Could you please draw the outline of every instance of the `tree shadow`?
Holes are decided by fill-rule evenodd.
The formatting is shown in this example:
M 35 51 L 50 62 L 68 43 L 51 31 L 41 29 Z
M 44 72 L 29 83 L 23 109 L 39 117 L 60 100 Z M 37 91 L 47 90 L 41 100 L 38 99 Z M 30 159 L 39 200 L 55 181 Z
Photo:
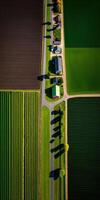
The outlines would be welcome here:
M 47 7 L 53 7 L 54 5 L 54 3 L 49 3 L 48 2 Z
M 48 22 L 43 22 L 42 25 L 51 25 L 51 22 L 47 21 Z
M 57 24 L 57 25 L 50 29 L 47 29 L 48 33 L 49 32 L 56 30 L 59 26 L 59 24 Z
M 59 178 L 60 174 L 60 168 L 58 168 L 56 169 L 51 171 L 49 175 L 49 177 L 54 179 L 55 180 Z
M 59 145 L 51 149 L 51 153 L 53 153 L 59 151 L 60 151 L 65 148 L 64 145 L 65 144 L 59 144 Z
M 46 79 L 49 79 L 49 75 L 47 74 L 43 74 L 45 75 L 41 75 L 36 78 L 41 81 L 42 81 Z
M 59 126 L 56 127 L 52 130 L 56 131 L 61 129 L 61 127 Z
M 52 98 L 52 87 L 48 87 L 50 88 L 45 89 L 46 96 L 50 98 Z
M 54 110 L 50 113 L 53 115 L 55 115 L 59 114 L 59 110 Z
M 49 50 L 50 51 L 51 51 L 52 45 L 47 45 L 47 46 Z
M 54 74 L 55 72 L 55 68 L 52 62 L 52 60 L 50 60 L 49 63 L 49 71 Z
M 60 121 L 61 119 L 60 115 L 59 117 L 58 115 L 57 117 L 51 120 L 51 125 L 52 125 Z
M 60 140 L 61 138 L 61 131 L 60 130 L 55 133 L 51 135 L 53 136 L 51 137 L 57 138 L 55 137 L 59 137 Z
M 54 139 L 52 139 L 51 138 L 50 143 L 52 143 L 56 140 Z
M 53 79 L 55 78 L 51 78 L 50 81 L 51 84 L 53 84 Z
M 65 147 L 64 144 L 60 144 L 54 148 L 51 149 L 51 153 L 55 153 L 55 154 L 54 157 L 56 159 L 62 155 L 62 153 L 63 155 L 65 151 Z M 54 152 L 58 152 L 56 153 Z
M 63 149 L 54 155 L 55 159 L 56 159 L 61 156 L 61 155 L 65 153 L 65 148 Z
M 55 114 L 53 115 L 57 114 L 62 115 L 63 113 L 63 112 L 60 107 L 56 110 L 53 110 L 51 113 L 52 115 Z
M 60 108 L 59 113 L 61 117 L 63 114 L 63 112 Z
M 45 37 L 44 35 L 44 38 L 49 39 L 51 39 L 51 36 L 50 35 L 46 35 Z

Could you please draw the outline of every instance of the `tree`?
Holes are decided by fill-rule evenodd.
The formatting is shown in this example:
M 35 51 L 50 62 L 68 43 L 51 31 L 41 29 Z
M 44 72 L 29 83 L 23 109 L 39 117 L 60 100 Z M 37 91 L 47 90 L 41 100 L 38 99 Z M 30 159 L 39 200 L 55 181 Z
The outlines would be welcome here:
M 60 171 L 60 178 L 64 178 L 62 177 L 65 176 L 65 171 L 66 170 L 62 169 Z

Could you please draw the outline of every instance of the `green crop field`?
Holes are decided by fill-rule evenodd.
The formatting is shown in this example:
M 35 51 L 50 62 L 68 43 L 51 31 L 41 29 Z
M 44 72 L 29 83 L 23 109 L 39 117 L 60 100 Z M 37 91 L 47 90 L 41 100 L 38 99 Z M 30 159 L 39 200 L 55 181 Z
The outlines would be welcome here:
M 38 179 L 38 138 L 39 122 L 38 118 L 39 116 L 39 112 L 40 98 L 38 92 L 0 92 L 0 199 L 5 200 L 25 200 L 38 199 L 37 195 L 38 193 L 37 183 Z
M 68 92 L 69 94 L 90 93 L 100 93 L 100 48 L 66 48 L 66 63 L 67 69 L 66 67 L 67 79 Z
M 28 200 L 36 199 L 38 200 L 38 179 L 39 173 L 38 158 L 38 154 L 39 148 L 38 144 L 39 132 L 38 134 L 39 128 L 39 119 L 40 107 L 39 105 L 40 101 L 39 94 L 37 93 L 25 93 L 24 96 L 24 100 L 25 118 L 24 132 L 25 136 L 25 199 Z
M 99 199 L 100 195 L 99 182 L 100 184 L 100 130 L 100 98 L 75 98 L 77 99 L 72 99 L 68 100 L 68 137 L 69 145 L 68 166 L 68 176 L 69 184 L 68 182 L 69 194 L 69 200 L 73 200 L 75 198 L 78 200 L 85 199 L 83 200 L 87 199 L 92 200 Z
M 41 159 L 42 157 L 41 162 L 41 182 L 42 180 L 41 184 L 42 188 L 41 194 L 42 192 L 42 200 L 47 200 L 47 199 L 49 200 L 50 198 L 50 179 L 49 175 L 50 171 L 50 144 L 49 146 L 50 138 L 50 112 L 48 108 L 47 107 L 43 107 L 42 110 L 42 130 L 41 147 Z
M 99 53 L 100 55 L 100 27 L 99 22 L 100 14 L 99 9 L 100 11 L 100 2 L 96 0 L 96 1 L 92 0 L 92 1 L 89 0 L 85 1 L 83 0 L 79 1 L 68 0 L 64 0 L 64 17 L 65 39 L 65 44 L 66 66 L 67 84 L 68 88 L 67 89 L 69 94 L 90 93 L 100 93 L 100 58 Z
M 54 107 L 56 108 L 53 109 L 58 110 L 59 108 L 61 109 L 63 113 L 61 119 L 61 139 L 59 136 L 55 138 L 54 147 L 59 146 L 57 145 L 64 144 L 65 146 L 65 102 L 63 102 L 61 103 Z M 66 199 L 65 196 L 66 196 L 65 191 L 65 180 L 66 176 L 60 177 L 59 175 L 59 178 L 55 180 L 54 185 L 55 190 L 54 199 L 56 200 L 60 199 L 64 200 Z M 56 159 L 54 159 L 54 169 L 59 169 L 59 168 L 65 171 L 65 153 L 64 153 L 61 155 Z M 55 125 L 55 127 L 58 127 L 59 126 L 59 122 L 58 121 Z M 58 117 L 60 115 L 58 114 L 54 117 Z

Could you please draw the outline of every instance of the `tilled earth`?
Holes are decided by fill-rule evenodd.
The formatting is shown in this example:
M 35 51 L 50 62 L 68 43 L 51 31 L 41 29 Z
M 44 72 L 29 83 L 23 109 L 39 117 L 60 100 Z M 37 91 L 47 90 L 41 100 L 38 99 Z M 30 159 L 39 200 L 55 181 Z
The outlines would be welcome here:
M 43 0 L 30 0 L 26 2 L 22 0 L 8 0 L 10 1 L 5 0 L 1 0 L 0 3 L 0 89 L 39 89 L 40 85 L 40 83 L 37 78 L 40 74 L 41 64 L 42 40 L 42 33 L 43 11 Z

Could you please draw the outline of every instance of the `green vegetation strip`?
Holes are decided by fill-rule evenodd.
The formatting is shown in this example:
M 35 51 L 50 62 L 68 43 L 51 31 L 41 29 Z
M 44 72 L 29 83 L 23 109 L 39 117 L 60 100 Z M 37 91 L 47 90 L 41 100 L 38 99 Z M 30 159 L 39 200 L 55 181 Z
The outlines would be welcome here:
M 38 121 L 40 100 L 39 93 L 33 91 L 32 93 L 24 92 L 0 92 L 0 164 L 0 199 L 5 200 L 24 200 L 38 199 L 37 192 L 37 188 L 38 182 L 37 184 L 38 174 L 37 172 L 38 168 L 38 133 L 39 125 Z
M 25 119 L 25 123 L 24 127 L 25 131 L 24 130 L 25 136 L 25 194 L 26 200 L 37 199 L 38 199 L 37 191 L 38 191 L 37 185 L 38 185 L 37 181 L 38 181 L 38 144 L 38 138 L 39 122 L 38 122 L 40 106 L 39 108 L 39 98 L 38 93 L 34 94 L 35 93 L 25 93 L 24 101 L 25 115 L 24 113 Z
M 55 143 L 54 145 L 55 147 L 60 144 L 64 144 L 65 146 L 65 102 L 63 102 L 61 103 L 54 107 L 56 108 L 53 109 L 58 110 L 60 108 L 63 113 L 61 119 L 61 140 L 59 137 L 55 138 Z M 60 199 L 65 200 L 65 178 L 67 177 L 63 176 L 61 177 L 60 177 L 56 180 L 55 181 L 55 185 L 54 183 L 55 190 L 54 199 L 57 200 L 58 200 L 60 196 Z M 59 158 L 55 159 L 54 160 L 54 169 L 60 168 L 65 171 L 65 154 L 62 154 Z M 57 122 L 55 126 L 55 127 L 59 126 L 59 122 Z M 57 117 L 60 115 L 58 114 L 53 117 Z
M 42 148 L 42 151 L 41 164 L 42 184 L 42 200 L 49 200 L 50 198 L 50 179 L 49 175 L 50 171 L 50 144 L 49 146 L 50 138 L 50 112 L 48 108 L 47 107 L 43 107 L 42 110 L 42 142 L 41 140 L 42 146 L 41 144 Z
M 46 74 L 50 73 L 49 72 L 49 67 L 50 57 L 50 53 L 49 46 L 51 45 L 51 41 L 49 40 L 52 40 L 48 38 L 47 40 L 46 38 Z M 48 7 L 47 8 L 47 20 L 45 21 L 50 22 L 51 22 L 51 14 L 50 9 L 52 8 Z M 50 79 L 46 79 L 45 82 L 45 89 L 47 89 L 51 87 L 52 86 L 50 82 Z M 46 35 L 51 35 L 51 31 L 47 32 L 49 31 L 46 31 Z M 52 99 L 47 96 L 46 97 L 46 98 L 48 101 L 52 101 Z M 50 29 L 53 27 L 50 25 L 49 25 L 45 28 Z M 50 0 L 47 0 L 48 5 L 50 2 Z
M 9 98 L 8 94 L 4 95 L 4 93 L 0 93 L 0 199 L 4 200 L 8 199 L 9 200 L 9 114 L 8 110 L 9 106 Z
M 49 47 L 50 43 L 50 38 L 46 38 L 46 73 L 47 75 L 49 71 L 49 67 L 50 53 Z M 52 8 L 48 7 L 47 8 L 47 17 L 46 21 L 49 22 L 51 22 L 51 18 L 50 9 Z M 51 25 L 46 25 L 46 36 L 51 35 L 51 32 L 49 31 L 47 31 L 47 29 L 51 29 Z M 47 0 L 47 4 L 51 3 L 50 2 L 50 0 Z M 46 4 L 45 6 L 47 6 Z
M 16 199 L 22 200 L 24 195 L 24 186 L 23 179 L 24 173 L 23 164 L 24 156 L 23 152 L 24 150 L 23 145 L 24 141 L 23 124 L 23 111 L 24 113 L 23 106 L 23 93 L 10 93 L 10 111 L 9 109 L 10 115 L 9 123 L 10 125 L 9 140 L 10 144 L 9 149 L 10 160 L 9 158 L 10 166 L 10 187 L 10 199 L 13 200 L 13 199 L 18 200 Z

